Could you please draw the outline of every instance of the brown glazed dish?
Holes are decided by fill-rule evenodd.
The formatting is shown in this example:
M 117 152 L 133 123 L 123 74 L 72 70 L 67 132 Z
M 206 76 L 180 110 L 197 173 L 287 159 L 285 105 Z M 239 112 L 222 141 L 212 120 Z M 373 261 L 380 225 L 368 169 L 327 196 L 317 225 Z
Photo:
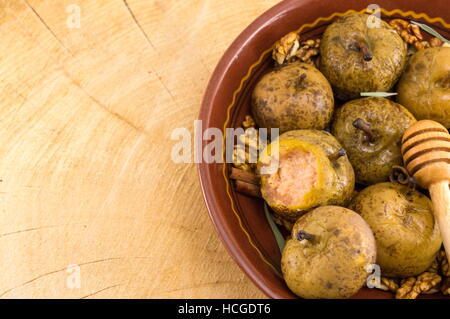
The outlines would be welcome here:
M 285 0 L 263 14 L 244 30 L 228 49 L 217 66 L 211 78 L 205 94 L 199 117 L 203 122 L 203 128 L 216 127 L 224 130 L 228 127 L 240 127 L 246 114 L 250 114 L 250 99 L 252 90 L 258 78 L 274 65 L 271 56 L 271 46 L 284 35 L 291 31 L 300 30 L 302 40 L 321 34 L 334 18 L 351 10 L 363 12 L 374 0 L 347 0 L 343 1 L 329 0 Z M 263 201 L 236 193 L 227 176 L 227 164 L 219 163 L 208 164 L 203 162 L 198 165 L 199 174 L 204 197 L 211 218 L 225 246 L 233 258 L 254 283 L 268 296 L 274 298 L 297 298 L 287 287 L 280 275 L 280 252 L 263 210 Z M 375 2 L 382 8 L 382 19 L 398 17 L 429 24 L 446 38 L 450 38 L 450 25 L 444 21 L 450 21 L 450 13 L 447 0 L 435 0 L 431 2 L 426 0 L 380 0 Z M 364 288 L 352 298 L 394 298 L 393 294 L 375 289 Z M 430 295 L 429 298 L 442 298 L 442 295 Z M 204 141 L 203 146 L 208 143 Z

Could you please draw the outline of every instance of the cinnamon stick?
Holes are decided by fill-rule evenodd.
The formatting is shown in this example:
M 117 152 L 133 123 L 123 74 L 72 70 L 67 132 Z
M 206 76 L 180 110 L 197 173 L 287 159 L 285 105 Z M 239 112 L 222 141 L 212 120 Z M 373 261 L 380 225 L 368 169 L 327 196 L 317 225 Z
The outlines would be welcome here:
M 231 167 L 230 172 L 230 176 L 229 174 L 230 179 L 234 180 L 234 184 L 237 192 L 250 196 L 255 197 L 261 198 L 262 197 L 260 189 L 260 177 L 253 173 L 249 172 L 233 167 Z
M 257 185 L 238 180 L 236 180 L 235 183 L 236 191 L 243 194 L 254 197 L 260 198 L 262 197 L 260 189 Z
M 233 167 L 232 167 L 230 171 L 230 179 L 242 181 L 252 184 L 257 185 L 261 184 L 260 183 L 260 177 L 255 174 Z

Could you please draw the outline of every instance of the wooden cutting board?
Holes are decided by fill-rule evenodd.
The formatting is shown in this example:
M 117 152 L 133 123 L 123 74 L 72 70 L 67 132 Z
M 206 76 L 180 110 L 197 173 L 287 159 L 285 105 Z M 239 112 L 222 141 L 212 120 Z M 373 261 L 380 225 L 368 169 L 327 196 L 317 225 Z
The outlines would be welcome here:
M 229 44 L 251 21 L 278 1 L 274 0 L 126 0 L 61 0 L 0 0 L 0 294 L 2 298 L 33 297 L 86 298 L 257 298 L 264 296 L 245 276 L 225 251 L 209 219 L 202 197 L 194 164 L 176 164 L 171 161 L 171 133 L 174 128 L 185 127 L 191 131 L 198 113 L 203 93 L 214 67 Z

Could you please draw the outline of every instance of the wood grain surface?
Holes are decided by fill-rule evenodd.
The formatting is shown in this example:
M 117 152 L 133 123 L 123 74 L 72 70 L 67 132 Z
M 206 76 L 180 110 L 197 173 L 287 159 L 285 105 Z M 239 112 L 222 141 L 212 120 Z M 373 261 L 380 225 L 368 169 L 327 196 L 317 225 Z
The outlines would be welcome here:
M 213 69 L 225 50 L 237 35 L 260 14 L 278 2 L 274 0 L 82 0 L 0 0 L 0 268 L 0 297 L 5 298 L 257 298 L 265 297 L 245 276 L 224 249 L 209 218 L 201 196 L 195 164 L 176 164 L 171 161 L 170 152 L 173 143 L 169 137 L 174 128 L 185 127 L 192 131 L 193 122 L 197 117 L 203 93 Z M 74 12 L 72 4 L 80 9 L 80 28 L 71 23 Z M 79 276 L 79 287 L 67 283 L 76 269 Z

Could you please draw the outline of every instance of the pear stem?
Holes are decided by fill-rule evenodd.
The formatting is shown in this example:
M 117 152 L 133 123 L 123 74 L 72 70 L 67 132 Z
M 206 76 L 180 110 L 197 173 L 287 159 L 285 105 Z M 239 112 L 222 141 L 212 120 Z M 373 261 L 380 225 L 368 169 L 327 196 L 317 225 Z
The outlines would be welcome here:
M 417 188 L 416 187 L 416 180 L 413 176 L 409 175 L 409 173 L 406 168 L 398 165 L 392 166 L 391 173 L 389 177 L 389 178 L 392 183 L 397 183 L 403 185 L 405 185 L 413 189 Z
M 366 135 L 370 143 L 374 143 L 376 140 L 377 136 L 375 132 L 371 129 L 370 125 L 360 118 L 358 118 L 353 122 L 353 126 L 357 129 L 362 130 Z
M 359 41 L 358 43 L 357 41 L 356 47 L 362 52 L 364 61 L 368 62 L 372 60 L 373 57 L 371 52 L 367 45 L 364 41 Z
M 306 73 L 304 73 L 300 75 L 297 79 L 296 88 L 300 90 L 300 89 L 304 89 L 305 88 L 305 84 L 304 81 L 307 77 Z
M 301 241 L 304 240 L 314 240 L 315 236 L 315 235 L 307 233 L 306 231 L 301 230 L 297 232 L 296 236 L 297 240 Z
M 343 149 L 342 149 L 338 150 L 338 151 L 334 153 L 329 156 L 329 160 L 333 162 L 334 161 L 338 160 L 341 157 L 346 155 L 348 153 Z

